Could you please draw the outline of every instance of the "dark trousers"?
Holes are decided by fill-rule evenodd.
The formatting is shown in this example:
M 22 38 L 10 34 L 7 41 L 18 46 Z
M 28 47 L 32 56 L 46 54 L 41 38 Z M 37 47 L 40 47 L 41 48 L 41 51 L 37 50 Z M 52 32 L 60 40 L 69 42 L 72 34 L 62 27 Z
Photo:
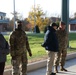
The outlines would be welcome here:
M 0 62 L 0 75 L 3 75 L 4 70 L 5 66 L 5 62 Z

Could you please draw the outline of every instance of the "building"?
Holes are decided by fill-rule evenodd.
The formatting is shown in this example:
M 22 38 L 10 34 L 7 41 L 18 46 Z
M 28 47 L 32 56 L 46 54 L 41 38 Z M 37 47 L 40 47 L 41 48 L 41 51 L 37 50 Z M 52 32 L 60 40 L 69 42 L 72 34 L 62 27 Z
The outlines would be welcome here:
M 62 19 L 58 17 L 50 17 L 50 21 L 53 22 L 57 22 L 58 20 L 58 22 Z
M 76 19 L 74 18 L 70 19 L 69 20 L 69 31 L 71 31 L 76 32 Z M 61 18 L 56 17 L 52 17 L 50 18 L 51 22 L 54 22 L 61 21 Z
M 69 22 L 69 31 L 76 31 L 76 19 L 70 19 Z
M 9 19 L 6 18 L 6 13 L 2 12 L 0 12 L 0 32 L 8 31 L 7 30 L 7 28 L 9 23 Z

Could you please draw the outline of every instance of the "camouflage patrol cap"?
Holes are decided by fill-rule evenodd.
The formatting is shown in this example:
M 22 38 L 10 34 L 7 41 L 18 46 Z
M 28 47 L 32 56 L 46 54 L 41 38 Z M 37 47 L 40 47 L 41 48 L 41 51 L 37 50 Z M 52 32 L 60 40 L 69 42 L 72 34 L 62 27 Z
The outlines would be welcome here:
M 22 26 L 22 22 L 23 21 L 19 20 L 17 21 L 16 22 L 16 28 L 21 27 Z
M 61 20 L 60 25 L 67 25 L 62 21 Z
M 65 22 L 61 21 L 59 27 L 60 28 L 66 27 L 66 26 Z

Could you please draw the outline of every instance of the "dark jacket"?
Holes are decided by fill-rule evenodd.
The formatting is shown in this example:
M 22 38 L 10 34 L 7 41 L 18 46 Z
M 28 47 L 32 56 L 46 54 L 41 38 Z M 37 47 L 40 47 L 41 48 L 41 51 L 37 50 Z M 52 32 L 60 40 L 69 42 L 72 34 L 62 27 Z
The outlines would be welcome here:
M 57 31 L 51 26 L 48 26 L 47 31 L 45 34 L 44 39 L 44 43 L 42 44 L 43 48 L 44 46 L 46 50 L 51 51 L 58 52 L 58 46 L 59 48 L 58 44 L 58 40 L 55 32 Z
M 5 62 L 6 60 L 6 55 L 9 54 L 9 47 L 8 43 L 5 39 L 3 35 L 0 33 L 0 62 Z

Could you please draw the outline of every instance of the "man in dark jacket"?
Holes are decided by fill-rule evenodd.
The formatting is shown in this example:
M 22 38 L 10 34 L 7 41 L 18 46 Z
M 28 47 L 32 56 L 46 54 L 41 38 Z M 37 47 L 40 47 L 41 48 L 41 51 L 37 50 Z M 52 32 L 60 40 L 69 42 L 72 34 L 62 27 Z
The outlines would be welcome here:
M 48 56 L 47 63 L 47 70 L 46 75 L 56 75 L 56 74 L 52 72 L 52 68 L 54 60 L 55 54 L 57 51 L 58 53 L 58 40 L 55 32 L 57 28 L 57 24 L 56 23 L 52 23 L 51 26 L 48 26 L 47 31 L 45 34 L 44 39 L 44 43 L 42 44 L 43 48 L 44 46 L 47 51 Z
M 5 39 L 3 35 L 0 33 L 0 75 L 3 75 L 5 65 L 6 59 L 7 54 L 9 54 L 9 47 L 8 43 Z

